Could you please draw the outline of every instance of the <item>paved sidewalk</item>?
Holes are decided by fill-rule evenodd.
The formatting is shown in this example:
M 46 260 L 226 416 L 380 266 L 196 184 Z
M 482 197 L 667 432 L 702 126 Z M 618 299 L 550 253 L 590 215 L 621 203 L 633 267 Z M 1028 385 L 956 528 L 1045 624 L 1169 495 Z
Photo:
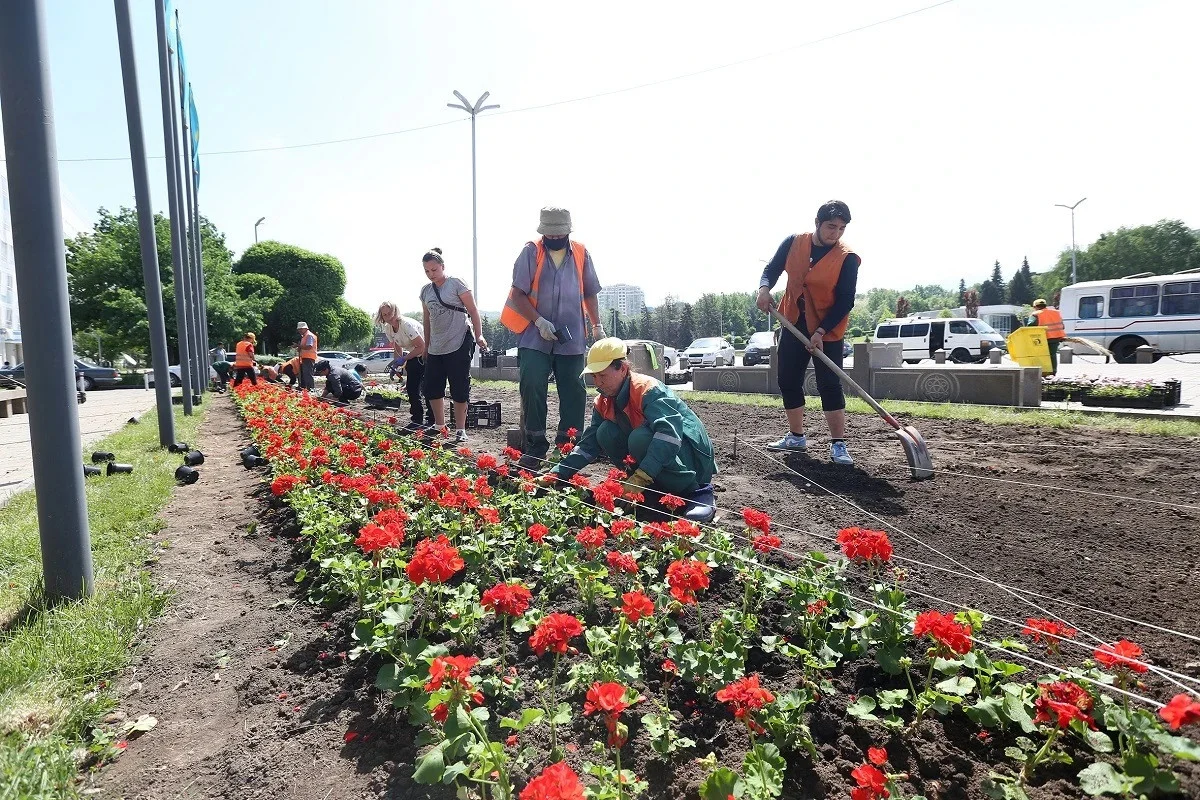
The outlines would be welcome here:
M 154 407 L 156 394 L 139 388 L 101 390 L 89 392 L 85 403 L 78 406 L 81 438 L 85 451 L 90 444 L 121 428 L 130 417 L 139 417 Z M 5 419 L 0 419 L 0 505 L 5 504 L 12 495 L 33 485 L 32 453 L 30 441 L 28 414 L 17 414 Z

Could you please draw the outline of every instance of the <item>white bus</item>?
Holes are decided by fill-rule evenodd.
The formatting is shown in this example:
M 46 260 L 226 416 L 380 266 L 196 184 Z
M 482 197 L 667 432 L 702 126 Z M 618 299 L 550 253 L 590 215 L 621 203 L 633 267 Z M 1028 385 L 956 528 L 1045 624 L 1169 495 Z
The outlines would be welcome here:
M 1064 287 L 1061 291 L 1059 310 L 1063 317 L 1067 334 L 1095 340 L 1111 350 L 1119 362 L 1134 362 L 1136 348 L 1149 344 L 1160 354 L 1200 352 L 1200 267 L 1166 275 L 1141 273 L 1114 280 L 1084 282 Z

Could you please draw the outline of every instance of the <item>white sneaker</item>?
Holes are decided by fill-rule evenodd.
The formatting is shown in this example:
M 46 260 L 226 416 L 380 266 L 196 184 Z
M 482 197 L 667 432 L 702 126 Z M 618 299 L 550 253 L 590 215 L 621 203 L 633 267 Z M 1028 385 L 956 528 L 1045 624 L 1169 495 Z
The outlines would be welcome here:
M 463 445 L 467 443 L 468 439 L 466 432 L 463 430 L 457 430 L 454 436 L 454 443 L 457 445 Z
M 848 466 L 852 466 L 855 462 L 849 454 L 845 443 L 841 441 L 836 441 L 831 444 L 831 460 L 836 464 Z
M 797 436 L 789 431 L 788 434 L 781 439 L 767 445 L 767 450 L 791 452 L 804 452 L 807 448 L 806 436 L 802 435 Z

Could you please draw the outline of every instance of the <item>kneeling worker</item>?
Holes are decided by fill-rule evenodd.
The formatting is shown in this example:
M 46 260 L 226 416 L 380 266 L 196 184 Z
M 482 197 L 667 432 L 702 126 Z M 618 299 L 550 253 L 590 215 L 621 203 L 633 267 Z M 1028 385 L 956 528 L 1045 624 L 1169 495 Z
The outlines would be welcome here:
M 365 366 L 360 364 L 351 369 L 343 366 L 333 371 L 327 359 L 320 359 L 314 366 L 314 373 L 318 376 L 326 377 L 326 384 L 322 397 L 330 396 L 341 402 L 349 402 L 357 399 L 363 395 L 364 387 L 360 374 L 365 372 Z
M 298 356 L 292 358 L 279 367 L 279 381 L 281 384 L 286 377 L 289 388 L 293 388 L 299 380 L 300 372 L 300 359 Z
M 613 337 L 599 340 L 589 349 L 584 374 L 590 373 L 599 392 L 590 423 L 574 448 L 551 472 L 561 479 L 568 480 L 584 467 L 602 455 L 631 474 L 624 482 L 630 489 L 675 495 L 688 502 L 683 515 L 694 522 L 708 522 L 715 516 L 715 500 L 711 479 L 717 471 L 713 446 L 700 420 L 692 410 L 667 387 L 654 378 L 631 371 L 626 343 Z M 634 466 L 625 461 L 627 456 L 633 458 Z

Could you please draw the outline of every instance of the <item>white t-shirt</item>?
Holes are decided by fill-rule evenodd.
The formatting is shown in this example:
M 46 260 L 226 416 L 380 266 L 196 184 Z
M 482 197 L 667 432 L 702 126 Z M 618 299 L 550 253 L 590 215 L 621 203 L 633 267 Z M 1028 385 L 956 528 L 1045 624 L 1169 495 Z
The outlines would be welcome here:
M 408 350 L 413 348 L 415 337 L 423 337 L 423 325 L 406 316 L 401 315 L 397 317 L 400 324 L 399 330 L 393 329 L 392 323 L 384 323 L 383 327 L 385 335 L 389 343 L 398 345 L 403 349 Z

